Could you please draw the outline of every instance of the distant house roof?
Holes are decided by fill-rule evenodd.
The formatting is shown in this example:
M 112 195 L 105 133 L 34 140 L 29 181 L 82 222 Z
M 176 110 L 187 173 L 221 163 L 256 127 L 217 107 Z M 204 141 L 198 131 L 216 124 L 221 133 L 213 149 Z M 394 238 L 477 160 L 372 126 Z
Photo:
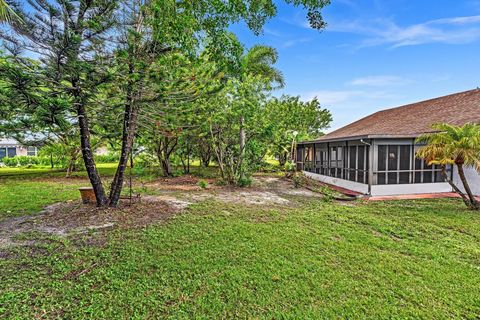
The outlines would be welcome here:
M 467 123 L 480 123 L 480 88 L 468 91 L 454 94 L 377 112 L 319 138 L 314 141 L 326 141 L 347 140 L 365 138 L 412 138 L 424 133 L 433 132 L 431 125 L 437 123 L 446 123 L 454 125 L 463 125 Z
M 0 138 L 0 145 L 5 146 L 21 146 L 21 145 L 17 140 L 9 138 Z

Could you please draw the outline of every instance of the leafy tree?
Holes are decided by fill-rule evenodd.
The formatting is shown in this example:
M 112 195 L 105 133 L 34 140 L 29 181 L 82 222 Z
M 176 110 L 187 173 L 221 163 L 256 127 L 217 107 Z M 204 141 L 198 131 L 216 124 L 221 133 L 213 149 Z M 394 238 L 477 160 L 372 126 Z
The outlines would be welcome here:
M 50 88 L 52 96 L 67 95 L 69 99 L 70 109 L 77 118 L 82 154 L 88 176 L 94 190 L 98 205 L 106 204 L 107 200 L 100 176 L 96 168 L 91 142 L 90 109 L 98 93 L 99 85 L 105 82 L 109 76 L 105 66 L 108 52 L 106 45 L 115 24 L 115 15 L 117 8 L 117 1 L 97 0 L 86 1 L 62 0 L 51 1 L 37 0 L 32 0 L 15 9 L 23 21 L 11 23 L 16 33 L 16 37 L 5 33 L 1 36 L 21 49 L 30 51 L 37 56 L 43 66 L 42 75 Z
M 154 60 L 156 56 L 174 48 L 185 54 L 194 54 L 208 40 L 209 46 L 219 51 L 229 51 L 235 44 L 227 30 L 230 24 L 244 20 L 250 29 L 258 33 L 267 19 L 276 14 L 276 5 L 271 1 L 256 1 L 258 0 L 220 2 L 204 0 L 190 1 L 170 1 L 160 0 L 149 2 L 138 0 L 129 5 L 124 5 L 129 10 L 130 22 L 122 24 L 128 26 L 126 32 L 126 44 L 123 52 L 127 73 L 126 98 L 123 126 L 122 149 L 118 168 L 111 186 L 109 201 L 111 206 L 116 206 L 122 188 L 124 173 L 128 157 L 132 147 L 137 125 L 138 104 L 142 97 L 141 89 L 145 84 L 145 70 Z M 319 9 L 330 2 L 325 0 L 308 1 L 290 0 L 286 2 L 296 5 L 302 4 L 308 11 L 308 17 L 311 24 L 314 28 L 321 29 L 324 25 Z M 245 139 L 240 139 L 243 144 Z
M 271 122 L 273 126 L 273 134 L 271 146 L 271 151 L 278 159 L 281 166 L 284 165 L 291 155 L 291 148 L 292 142 L 297 142 L 301 140 L 308 140 L 316 138 L 322 134 L 322 130 L 327 129 L 333 119 L 330 111 L 322 108 L 318 100 L 315 98 L 308 102 L 301 101 L 299 97 L 285 96 L 285 95 L 280 98 L 273 98 L 268 102 L 266 110 L 266 116 Z
M 41 66 L 35 61 L 17 56 L 4 56 L 0 63 L 0 71 L 3 75 L 1 87 L 5 90 L 3 96 L 0 100 L 0 110 L 4 111 L 6 120 L 8 112 L 8 121 L 0 123 L 0 133 L 10 136 L 25 145 L 46 147 L 50 146 L 63 156 L 68 158 L 67 177 L 74 171 L 81 151 L 79 146 L 77 124 L 69 108 L 70 104 L 68 95 L 55 93 L 49 87 L 49 83 L 43 75 Z
M 265 79 L 258 76 L 248 76 L 241 82 L 237 79 L 230 79 L 222 92 L 207 101 L 204 106 L 208 119 L 210 136 L 218 165 L 223 179 L 230 184 L 244 183 L 259 166 L 268 148 L 268 143 L 271 133 L 269 123 L 265 116 L 265 107 L 268 91 L 265 91 Z M 245 134 L 245 144 L 243 148 L 239 142 L 239 136 L 243 130 Z M 239 121 L 242 117 L 244 121 Z
M 241 84 L 245 81 L 247 77 L 259 77 L 265 82 L 265 90 L 272 88 L 272 85 L 278 87 L 284 87 L 284 79 L 282 73 L 273 66 L 276 62 L 278 58 L 278 55 L 275 49 L 267 46 L 258 45 L 251 48 L 245 55 L 241 57 L 239 66 L 238 75 Z M 244 159 L 246 152 L 246 143 L 245 120 L 244 116 L 240 114 L 240 137 L 239 141 L 240 147 L 239 167 L 240 171 L 240 178 L 245 180 L 245 173 L 243 169 Z
M 480 173 L 480 125 L 468 123 L 462 126 L 457 126 L 446 124 L 438 124 L 431 126 L 436 132 L 422 135 L 417 139 L 417 143 L 422 143 L 427 144 L 418 150 L 417 157 L 424 159 L 430 164 L 436 164 L 441 166 L 443 175 L 446 180 L 461 197 L 469 208 L 476 210 L 480 210 L 480 204 L 473 194 L 465 175 L 464 166 L 471 166 L 476 168 Z M 451 181 L 446 173 L 446 165 L 454 165 L 457 167 L 459 176 L 465 191 L 464 193 Z
M 2 33 L 3 38 L 14 43 L 18 47 L 33 52 L 39 59 L 43 67 L 42 73 L 49 84 L 53 96 L 66 95 L 71 109 L 77 118 L 83 159 L 99 205 L 116 205 L 121 191 L 126 162 L 137 131 L 137 121 L 141 116 L 140 110 L 147 104 L 155 105 L 159 101 L 165 107 L 164 98 L 155 91 L 145 87 L 148 83 L 145 79 L 155 79 L 148 70 L 162 61 L 161 57 L 166 52 L 175 51 L 190 57 L 196 57 L 201 47 L 210 46 L 214 52 L 235 57 L 238 49 L 237 42 L 228 31 L 230 24 L 244 21 L 253 32 L 258 34 L 266 21 L 276 14 L 276 6 L 273 0 L 215 1 L 206 0 L 186 1 L 162 0 L 125 2 L 101 0 L 78 1 L 70 0 L 33 0 L 23 4 L 16 9 L 23 22 L 11 21 L 16 34 Z M 97 104 L 104 83 L 112 79 L 112 74 L 121 77 L 115 79 L 120 84 L 124 99 L 124 109 L 121 157 L 108 200 L 94 161 L 91 141 L 92 123 L 97 115 L 107 112 L 108 107 Z M 313 28 L 322 29 L 325 25 L 319 11 L 330 2 L 326 0 L 288 0 L 284 2 L 303 7 L 309 12 L 307 16 Z M 116 65 L 112 69 L 110 55 L 116 53 Z

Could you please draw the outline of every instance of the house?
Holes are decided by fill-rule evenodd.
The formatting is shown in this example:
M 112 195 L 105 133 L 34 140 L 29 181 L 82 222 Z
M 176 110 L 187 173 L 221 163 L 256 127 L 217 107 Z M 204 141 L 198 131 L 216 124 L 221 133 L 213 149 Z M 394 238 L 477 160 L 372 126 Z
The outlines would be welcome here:
M 462 125 L 466 123 L 480 123 L 480 89 L 468 91 L 377 112 L 332 132 L 313 141 L 300 142 L 297 147 L 297 168 L 313 179 L 372 196 L 452 192 L 451 186 L 443 178 L 439 166 L 429 165 L 424 161 L 415 157 L 419 145 L 415 144 L 415 138 L 422 134 L 432 132 L 431 124 L 446 123 L 454 125 Z M 480 195 L 480 176 L 474 168 L 466 168 L 467 178 L 475 194 Z M 461 186 L 457 172 L 448 167 L 449 173 L 456 184 Z
M 36 156 L 38 152 L 37 147 L 33 146 L 24 146 L 17 141 L 13 139 L 0 139 L 0 162 L 3 157 L 26 156 Z

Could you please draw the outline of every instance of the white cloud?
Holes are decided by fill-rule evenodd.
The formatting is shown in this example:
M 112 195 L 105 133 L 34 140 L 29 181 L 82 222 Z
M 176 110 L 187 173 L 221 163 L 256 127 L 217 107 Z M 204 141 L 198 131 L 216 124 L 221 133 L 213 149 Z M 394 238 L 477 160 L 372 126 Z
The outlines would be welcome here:
M 312 40 L 309 38 L 299 38 L 297 39 L 293 39 L 282 42 L 281 46 L 284 48 L 288 48 L 299 44 L 306 43 Z
M 411 80 L 396 76 L 386 75 L 382 75 L 378 76 L 368 76 L 355 79 L 348 83 L 351 85 L 358 86 L 386 87 L 389 86 L 399 86 L 408 84 L 413 82 Z
M 359 34 L 366 37 L 360 46 L 373 46 L 385 44 L 389 45 L 393 48 L 431 43 L 461 44 L 474 42 L 480 39 L 480 15 L 475 16 L 455 17 L 432 20 L 417 24 L 406 26 L 400 26 L 393 21 L 388 19 L 363 20 L 357 20 L 345 22 L 331 22 L 327 31 Z

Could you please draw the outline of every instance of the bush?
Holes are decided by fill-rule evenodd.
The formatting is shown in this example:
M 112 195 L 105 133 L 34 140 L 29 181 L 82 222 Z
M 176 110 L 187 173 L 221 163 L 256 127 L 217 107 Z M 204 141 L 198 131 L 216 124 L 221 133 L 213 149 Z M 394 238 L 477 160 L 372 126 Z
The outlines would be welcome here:
M 244 178 L 240 178 L 237 183 L 239 185 L 237 186 L 243 187 L 247 187 L 251 185 L 252 183 L 252 179 L 250 177 L 246 177 Z
M 294 163 L 295 162 L 289 161 L 285 163 L 285 170 L 288 172 L 292 172 L 296 170 L 296 164 Z
M 28 167 L 41 164 L 41 161 L 39 157 L 33 156 L 16 156 L 14 157 L 6 157 L 2 159 L 3 164 L 8 167 L 20 167 L 18 166 L 24 167 Z
M 203 189 L 206 189 L 208 186 L 208 182 L 205 181 L 205 180 L 201 180 L 198 182 L 198 186 Z
M 8 167 L 15 167 L 19 165 L 17 158 L 18 157 L 14 157 L 8 158 L 6 157 L 2 159 L 3 164 Z
M 114 153 L 108 153 L 110 154 L 102 155 L 96 155 L 95 157 L 95 161 L 98 163 L 109 163 L 118 162 L 119 160 L 119 155 Z
M 260 171 L 268 173 L 269 172 L 276 172 L 281 171 L 282 168 L 279 165 L 266 162 L 262 162 L 260 165 L 259 170 Z
M 158 159 L 152 155 L 147 153 L 143 153 L 134 158 L 134 168 L 139 167 L 143 168 L 147 168 L 158 167 L 159 165 Z

